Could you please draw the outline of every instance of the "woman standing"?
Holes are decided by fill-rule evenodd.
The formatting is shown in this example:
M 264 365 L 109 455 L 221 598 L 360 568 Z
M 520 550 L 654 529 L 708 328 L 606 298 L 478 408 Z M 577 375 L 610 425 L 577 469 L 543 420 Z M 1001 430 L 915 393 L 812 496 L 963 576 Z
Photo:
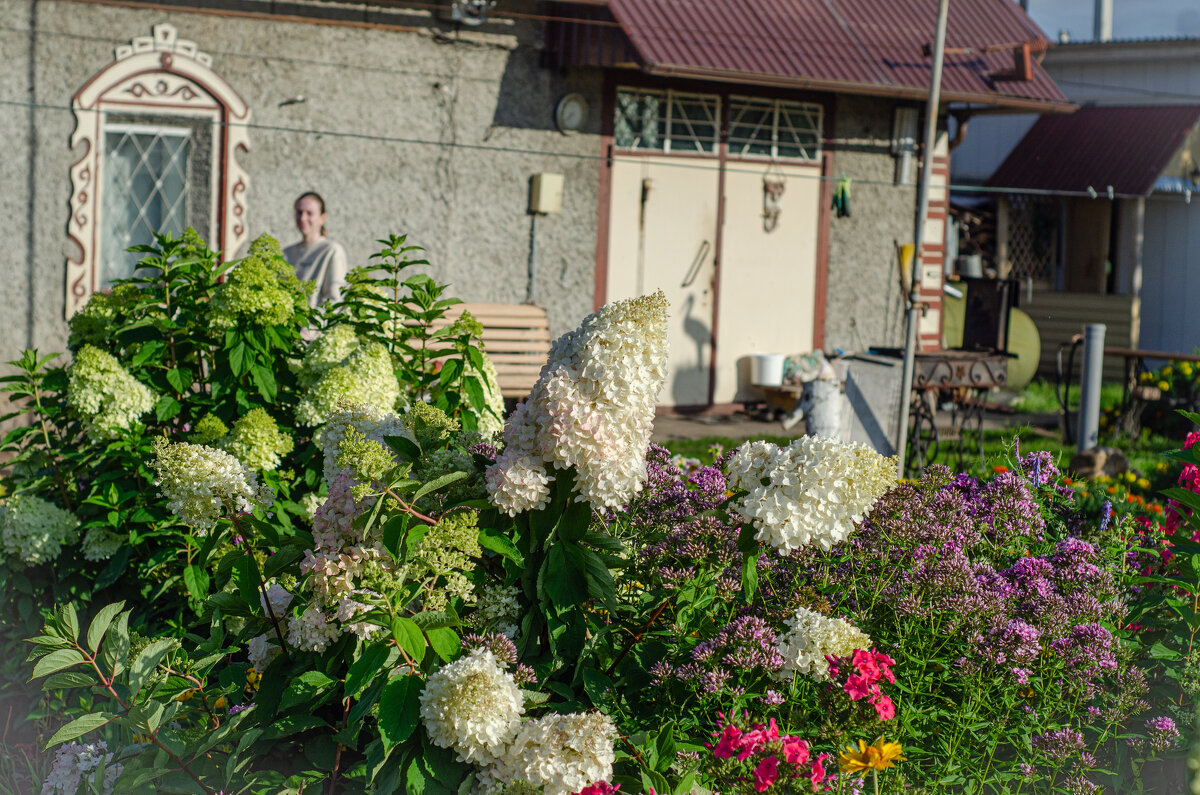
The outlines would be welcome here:
M 326 210 L 324 201 L 320 195 L 314 192 L 306 192 L 295 201 L 295 220 L 303 240 L 284 249 L 284 256 L 294 268 L 300 281 L 314 281 L 316 286 L 309 298 L 310 304 L 314 309 L 328 301 L 338 301 L 346 282 L 347 266 L 347 257 L 341 245 L 325 237 Z

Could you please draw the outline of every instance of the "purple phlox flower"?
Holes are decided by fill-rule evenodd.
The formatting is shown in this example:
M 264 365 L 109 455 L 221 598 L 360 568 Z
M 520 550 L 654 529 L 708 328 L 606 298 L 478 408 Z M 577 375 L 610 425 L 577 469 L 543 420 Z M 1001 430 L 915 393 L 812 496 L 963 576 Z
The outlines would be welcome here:
M 503 665 L 508 666 L 516 664 L 518 656 L 518 652 L 515 643 L 505 635 L 491 632 L 482 634 L 470 633 L 462 636 L 461 644 L 464 651 L 470 651 L 477 648 L 482 648 L 491 652 Z
M 1108 528 L 1111 519 L 1113 514 L 1113 507 L 1111 501 L 1106 500 L 1103 505 L 1101 511 L 1101 520 L 1100 531 L 1105 532 Z
M 1083 735 L 1079 732 L 1069 727 L 1034 735 L 1032 742 L 1034 748 L 1041 751 L 1052 761 L 1060 762 L 1077 755 L 1084 750 L 1085 745 Z
M 229 716 L 235 715 L 249 708 L 250 704 L 237 704 L 231 706 L 228 711 Z
M 1033 486 L 1038 487 L 1055 483 L 1060 475 L 1053 454 L 1047 451 L 1037 451 L 1029 454 L 1019 462 L 1022 470 L 1030 474 L 1030 479 Z
M 1173 719 L 1167 716 L 1159 716 L 1145 721 L 1145 728 L 1147 732 L 1147 739 L 1150 746 L 1154 751 L 1164 751 L 1175 745 L 1180 734 Z

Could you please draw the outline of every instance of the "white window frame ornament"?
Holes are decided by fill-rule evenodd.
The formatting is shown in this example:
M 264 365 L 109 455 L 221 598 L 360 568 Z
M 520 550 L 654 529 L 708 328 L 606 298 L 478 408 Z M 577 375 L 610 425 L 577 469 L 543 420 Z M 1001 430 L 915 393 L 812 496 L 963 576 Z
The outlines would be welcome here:
M 72 186 L 68 235 L 78 251 L 66 261 L 65 315 L 69 319 L 99 288 L 100 186 L 102 182 L 105 119 L 108 114 L 139 115 L 210 121 L 212 134 L 211 227 L 199 230 L 228 256 L 236 255 L 249 238 L 245 205 L 250 178 L 235 158 L 249 149 L 250 108 L 236 91 L 212 69 L 212 58 L 192 41 L 178 38 L 176 27 L 165 23 L 152 26 L 152 36 L 134 38 L 131 43 L 115 47 L 115 60 L 91 78 L 72 98 L 76 126 L 70 142 L 73 151 L 83 152 L 70 168 Z

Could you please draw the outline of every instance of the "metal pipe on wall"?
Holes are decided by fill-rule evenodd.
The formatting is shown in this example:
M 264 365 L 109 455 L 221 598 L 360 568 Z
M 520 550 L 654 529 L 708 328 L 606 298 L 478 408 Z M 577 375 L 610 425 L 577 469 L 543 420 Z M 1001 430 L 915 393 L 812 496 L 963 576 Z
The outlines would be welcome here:
M 933 155 L 936 138 L 947 25 L 949 0 L 939 0 L 937 23 L 932 61 L 931 83 L 926 109 L 926 119 L 921 176 L 918 188 L 918 205 L 914 229 L 914 259 L 911 271 L 911 282 L 907 318 L 906 340 L 901 379 L 901 408 L 898 420 L 899 428 L 897 449 L 899 453 L 899 474 L 902 478 L 905 473 L 910 405 L 921 307 L 919 292 L 922 263 L 921 254 L 925 224 L 929 206 L 929 194 L 933 163 Z
M 1087 324 L 1084 328 L 1084 360 L 1081 374 L 1080 397 L 1080 406 L 1077 427 L 1078 434 L 1077 451 L 1082 452 L 1097 447 L 1098 441 L 1101 384 L 1103 368 L 1104 344 L 1106 328 L 1105 324 Z

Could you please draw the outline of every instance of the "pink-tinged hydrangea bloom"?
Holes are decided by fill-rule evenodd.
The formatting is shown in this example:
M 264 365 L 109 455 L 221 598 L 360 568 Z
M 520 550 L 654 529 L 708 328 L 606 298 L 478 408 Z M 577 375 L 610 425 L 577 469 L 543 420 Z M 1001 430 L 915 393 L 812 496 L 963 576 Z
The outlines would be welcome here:
M 576 499 L 601 509 L 623 506 L 641 490 L 646 474 L 646 459 L 657 396 L 665 378 L 667 349 L 667 302 L 661 290 L 654 295 L 613 303 L 586 318 L 578 329 L 562 336 L 552 346 L 548 361 L 529 396 L 511 416 L 504 431 L 505 448 L 487 471 L 488 492 L 494 505 L 510 515 L 544 506 L 550 477 L 546 465 L 576 471 Z

